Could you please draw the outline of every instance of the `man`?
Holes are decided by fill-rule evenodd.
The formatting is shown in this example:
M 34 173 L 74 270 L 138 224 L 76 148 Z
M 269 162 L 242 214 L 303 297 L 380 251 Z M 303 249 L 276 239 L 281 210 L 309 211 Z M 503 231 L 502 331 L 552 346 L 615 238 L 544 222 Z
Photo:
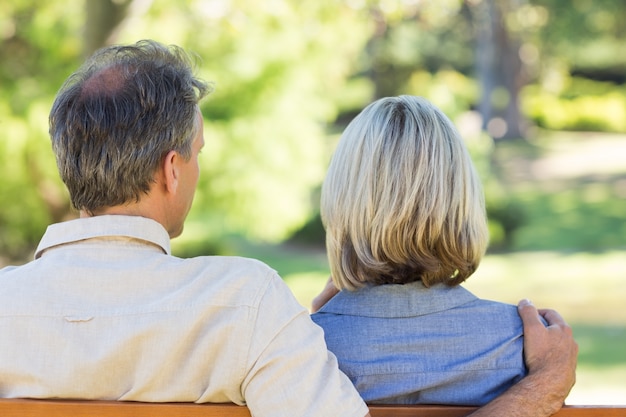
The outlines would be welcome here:
M 192 201 L 199 174 L 197 157 L 204 143 L 202 121 L 197 103 L 211 88 L 193 75 L 189 59 L 179 47 L 167 47 L 152 41 L 141 41 L 134 45 L 109 47 L 97 52 L 61 87 L 50 113 L 50 134 L 60 173 L 81 218 L 49 227 L 37 248 L 34 261 L 19 267 L 7 267 L 0 271 L 0 333 L 6 336 L 0 350 L 0 397 L 69 398 L 150 401 L 234 402 L 248 405 L 253 416 L 368 416 L 367 408 L 326 348 L 323 336 L 274 271 L 258 261 L 232 257 L 201 257 L 183 260 L 170 255 L 170 239 L 180 234 Z M 575 362 L 575 345 L 565 324 L 558 321 L 542 335 L 535 309 L 528 306 L 524 309 L 529 327 L 529 353 L 536 357 L 529 375 L 485 412 L 503 415 L 536 402 L 550 410 L 557 408 L 571 387 Z M 559 360 L 551 364 L 543 357 L 552 350 Z M 552 377 L 562 372 L 571 378 L 559 378 L 554 388 Z

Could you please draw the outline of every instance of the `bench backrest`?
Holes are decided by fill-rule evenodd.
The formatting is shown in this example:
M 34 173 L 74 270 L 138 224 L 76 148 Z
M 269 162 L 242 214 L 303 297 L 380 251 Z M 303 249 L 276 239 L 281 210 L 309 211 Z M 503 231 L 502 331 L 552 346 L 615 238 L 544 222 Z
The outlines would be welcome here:
M 0 416 L 5 417 L 250 417 L 250 413 L 246 407 L 229 404 L 160 403 L 119 402 L 113 401 L 78 401 L 56 400 L 4 399 L 0 399 Z M 476 407 L 433 406 L 425 405 L 414 405 L 410 406 L 370 406 L 371 417 L 458 417 L 465 416 L 474 411 Z M 626 405 L 624 406 L 565 406 L 554 416 L 561 417 L 626 417 Z

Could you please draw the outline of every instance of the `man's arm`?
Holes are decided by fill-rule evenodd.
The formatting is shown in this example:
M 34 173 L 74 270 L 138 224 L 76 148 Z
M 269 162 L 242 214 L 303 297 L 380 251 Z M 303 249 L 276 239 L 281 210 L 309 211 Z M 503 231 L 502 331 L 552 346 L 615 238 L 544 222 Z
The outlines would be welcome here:
M 578 350 L 578 346 L 573 338 L 572 330 L 558 313 L 553 310 L 538 310 L 527 300 L 521 300 L 518 309 L 524 325 L 524 352 L 526 364 L 529 371 L 528 375 L 498 398 L 497 398 L 470 415 L 474 417 L 494 416 L 511 417 L 547 417 L 558 411 L 575 383 L 575 373 Z M 547 327 L 540 321 L 539 314 L 549 323 Z

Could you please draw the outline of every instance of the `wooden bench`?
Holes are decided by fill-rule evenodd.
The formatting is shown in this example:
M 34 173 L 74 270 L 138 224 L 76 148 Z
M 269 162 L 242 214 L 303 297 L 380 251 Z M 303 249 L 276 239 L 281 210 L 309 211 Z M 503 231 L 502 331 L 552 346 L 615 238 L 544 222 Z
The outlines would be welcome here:
M 0 417 L 7 417 L 247 417 L 251 416 L 247 408 L 231 404 L 160 403 L 119 402 L 113 401 L 43 400 L 21 399 L 0 399 Z M 457 417 L 466 416 L 476 408 L 474 407 L 434 406 L 418 405 L 411 406 L 370 406 L 371 417 Z M 566 406 L 556 413 L 556 417 L 626 417 L 626 405 L 624 406 Z

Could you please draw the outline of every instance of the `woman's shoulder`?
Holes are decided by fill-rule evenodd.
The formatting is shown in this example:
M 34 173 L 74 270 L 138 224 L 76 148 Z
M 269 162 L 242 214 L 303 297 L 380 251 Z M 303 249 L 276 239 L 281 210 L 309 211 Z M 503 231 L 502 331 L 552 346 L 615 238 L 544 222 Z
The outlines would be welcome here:
M 463 314 L 467 314 L 476 322 L 487 326 L 491 325 L 496 326 L 501 326 L 511 328 L 522 328 L 522 320 L 518 313 L 517 306 L 509 303 L 485 299 L 477 298 L 476 300 L 463 306 L 459 307 L 464 310 Z

